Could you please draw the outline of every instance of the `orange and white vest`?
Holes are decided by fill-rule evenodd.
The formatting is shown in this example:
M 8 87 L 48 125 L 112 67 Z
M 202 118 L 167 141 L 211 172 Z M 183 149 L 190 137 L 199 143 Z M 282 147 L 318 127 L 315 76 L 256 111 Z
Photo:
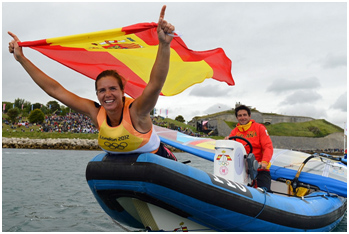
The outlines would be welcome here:
M 126 96 L 123 111 L 123 118 L 121 122 L 118 126 L 114 127 L 110 127 L 107 122 L 107 115 L 104 107 L 101 107 L 98 113 L 97 118 L 99 128 L 98 143 L 99 145 L 104 151 L 115 154 L 126 153 L 155 153 L 158 149 L 160 144 L 160 140 L 154 129 L 154 125 L 149 132 L 145 133 L 140 133 L 133 127 L 129 110 L 130 105 L 135 99 L 127 98 Z

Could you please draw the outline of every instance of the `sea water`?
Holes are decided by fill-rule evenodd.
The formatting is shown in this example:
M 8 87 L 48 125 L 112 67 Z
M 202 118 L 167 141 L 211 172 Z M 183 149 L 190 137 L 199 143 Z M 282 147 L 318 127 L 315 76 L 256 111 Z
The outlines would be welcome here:
M 85 170 L 88 162 L 96 155 L 103 152 L 101 151 L 46 150 L 12 149 L 2 149 L 2 232 L 8 232 L 12 231 L 17 232 L 122 232 L 124 230 L 112 222 L 109 216 L 104 212 L 95 199 L 87 184 L 85 177 Z M 190 165 L 211 173 L 213 172 L 213 167 L 212 162 L 184 153 L 176 153 L 177 160 L 183 162 L 189 160 L 191 161 Z M 344 219 L 334 231 L 343 232 L 347 232 L 347 219 L 345 214 Z

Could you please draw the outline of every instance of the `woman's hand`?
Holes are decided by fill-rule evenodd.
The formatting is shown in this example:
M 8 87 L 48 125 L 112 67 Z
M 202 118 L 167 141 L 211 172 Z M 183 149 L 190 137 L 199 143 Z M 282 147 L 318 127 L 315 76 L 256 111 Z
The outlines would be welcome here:
M 14 39 L 10 42 L 9 43 L 9 52 L 14 54 L 15 59 L 18 61 L 20 60 L 20 58 L 24 57 L 24 55 L 22 49 L 18 44 L 20 41 L 16 35 L 11 32 L 8 32 L 8 34 Z
M 158 23 L 157 31 L 158 35 L 159 43 L 161 43 L 170 44 L 173 38 L 174 37 L 168 34 L 172 34 L 175 29 L 176 28 L 165 20 L 164 19 L 166 7 L 166 5 L 164 5 L 161 10 L 160 17 Z

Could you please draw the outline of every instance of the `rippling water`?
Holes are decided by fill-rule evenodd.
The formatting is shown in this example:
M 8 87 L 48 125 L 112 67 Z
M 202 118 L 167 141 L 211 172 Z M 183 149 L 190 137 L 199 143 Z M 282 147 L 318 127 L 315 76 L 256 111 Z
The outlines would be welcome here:
M 24 232 L 119 232 L 124 230 L 114 224 L 106 213 L 101 208 L 98 204 L 89 188 L 85 179 L 85 171 L 87 163 L 96 155 L 102 151 L 79 151 L 57 150 L 2 149 L 2 231 L 7 232 L 11 231 Z M 212 172 L 211 162 L 185 153 L 177 153 L 176 156 L 179 161 L 191 160 L 191 166 L 199 168 L 208 172 Z M 347 220 L 345 215 L 344 219 L 335 231 L 343 232 L 347 232 Z

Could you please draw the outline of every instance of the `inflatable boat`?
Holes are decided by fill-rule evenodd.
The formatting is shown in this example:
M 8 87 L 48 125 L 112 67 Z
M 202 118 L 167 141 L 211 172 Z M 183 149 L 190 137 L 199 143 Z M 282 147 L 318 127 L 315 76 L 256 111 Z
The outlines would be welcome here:
M 125 230 L 172 231 L 250 231 L 257 232 L 330 231 L 336 227 L 342 219 L 347 209 L 346 188 L 346 166 L 320 156 L 312 155 L 286 150 L 275 150 L 271 169 L 272 181 L 271 191 L 252 187 L 251 183 L 255 178 L 258 164 L 254 158 L 253 153 L 246 153 L 244 146 L 236 141 L 222 141 L 215 141 L 215 154 L 213 160 L 213 173 L 208 173 L 183 163 L 160 157 L 151 153 L 127 155 L 111 155 L 104 153 L 98 155 L 89 162 L 86 171 L 86 177 L 88 184 L 101 207 L 115 222 L 123 226 Z

